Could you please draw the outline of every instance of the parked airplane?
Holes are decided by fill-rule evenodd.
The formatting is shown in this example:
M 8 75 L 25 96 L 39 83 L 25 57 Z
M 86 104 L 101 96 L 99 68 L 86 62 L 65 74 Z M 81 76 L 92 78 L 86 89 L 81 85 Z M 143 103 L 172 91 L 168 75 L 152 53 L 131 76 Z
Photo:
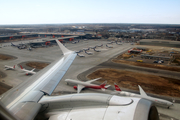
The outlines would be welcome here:
M 96 50 L 94 47 L 94 51 L 97 52 L 102 52 L 100 50 Z
M 15 45 L 12 43 L 11 42 L 11 46 L 15 47 L 19 47 L 21 45 Z
M 85 50 L 85 53 L 89 55 L 90 55 L 94 54 L 91 52 L 87 52 L 89 51 Z
M 28 47 L 27 50 L 32 51 L 32 49 L 29 45 L 29 49 Z
M 3 70 L 15 70 L 15 65 L 13 66 L 9 66 L 5 65 L 4 67 L 6 68 Z
M 79 53 L 84 51 L 82 50 L 78 50 L 80 51 L 76 51 L 76 53 Z
M 36 74 L 32 76 L 19 85 L 11 89 L 0 96 L 0 118 L 8 120 L 31 120 L 36 118 L 34 117 L 41 117 L 41 119 L 58 120 L 65 120 L 69 119 L 74 120 L 85 120 L 83 119 L 90 120 L 113 120 L 117 119 L 118 120 L 122 119 L 127 120 L 159 120 L 158 113 L 156 107 L 150 101 L 143 99 L 139 98 L 127 97 L 122 97 L 114 95 L 94 93 L 90 94 L 86 93 L 55 96 L 50 96 L 68 69 L 75 58 L 77 53 L 71 51 L 66 48 L 57 40 L 56 41 L 63 52 L 63 56 Z
M 113 46 L 108 46 L 106 43 L 106 47 L 111 48 L 113 48 Z
M 25 49 L 27 46 L 26 45 L 21 43 L 22 44 L 16 45 L 15 46 L 12 42 L 11 45 L 11 46 L 16 47 L 19 49 Z
M 38 48 L 43 47 L 47 47 L 47 45 L 42 45 L 44 44 L 40 45 L 30 45 L 31 48 Z
M 25 45 L 22 45 L 18 46 L 18 49 L 26 49 L 28 47 Z
M 77 56 L 82 57 L 86 57 L 82 54 L 77 53 Z
M 79 39 L 78 41 L 73 41 L 72 44 L 74 44 L 79 43 Z
M 117 45 L 122 45 L 122 43 L 118 43 L 118 41 L 115 41 Z
M 22 71 L 25 72 L 26 75 L 33 75 L 37 73 L 33 71 L 36 69 L 35 68 L 31 70 L 27 70 L 25 69 L 20 65 Z
M 64 80 L 68 83 L 78 84 L 76 85 L 78 86 L 74 86 L 74 89 L 77 89 L 77 93 L 81 93 L 80 92 L 83 88 L 87 88 L 100 89 L 104 90 L 108 88 L 109 87 L 111 86 L 109 85 L 105 86 L 107 81 L 106 81 L 100 85 L 91 84 L 91 83 L 100 79 L 102 78 L 97 78 L 95 79 L 84 82 L 76 80 L 68 79 Z
M 164 106 L 168 108 L 169 110 L 169 107 L 173 105 L 173 103 L 166 100 L 161 99 L 153 97 L 147 96 L 147 95 L 144 91 L 140 86 L 139 84 L 138 86 L 140 91 L 140 95 L 138 94 L 136 94 L 128 92 L 122 91 L 121 90 L 117 84 L 113 85 L 115 86 L 116 92 L 117 90 L 119 94 L 122 95 L 126 96 L 135 97 L 143 98 L 149 100 L 153 102 L 157 105 Z
M 106 44 L 112 44 L 114 42 L 109 42 Z
M 95 46 L 91 46 L 88 48 L 94 49 L 97 47 Z
M 102 47 L 103 45 L 102 43 L 101 45 L 97 45 L 97 47 Z
M 86 51 L 90 49 L 91 48 L 83 48 L 84 51 Z

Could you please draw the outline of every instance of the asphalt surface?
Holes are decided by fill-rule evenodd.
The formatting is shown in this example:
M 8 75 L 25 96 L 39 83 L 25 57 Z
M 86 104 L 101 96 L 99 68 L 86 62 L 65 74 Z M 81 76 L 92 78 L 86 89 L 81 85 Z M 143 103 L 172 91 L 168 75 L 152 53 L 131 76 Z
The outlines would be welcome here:
M 87 80 L 86 76 L 87 74 L 92 72 L 98 68 L 106 67 L 113 68 L 118 68 L 139 71 L 144 71 L 147 73 L 161 75 L 159 76 L 167 75 L 173 77 L 179 77 L 178 73 L 174 72 L 173 71 L 172 76 L 170 71 L 166 71 L 154 69 L 145 68 L 141 67 L 137 67 L 121 64 L 113 63 L 112 65 L 111 60 L 114 56 L 121 54 L 129 49 L 134 46 L 130 45 L 130 43 L 125 43 L 122 45 L 118 45 L 114 43 L 109 46 L 113 46 L 113 48 L 109 48 L 104 46 L 109 42 L 106 40 L 91 40 L 85 41 L 81 40 L 78 44 L 67 43 L 66 46 L 68 49 L 78 51 L 84 48 L 86 48 L 92 46 L 99 45 L 103 44 L 103 47 L 99 47 L 96 49 L 102 51 L 100 52 L 95 52 L 95 51 L 91 49 L 90 52 L 93 52 L 93 55 L 88 55 L 83 52 L 84 53 L 80 53 L 85 55 L 85 57 L 83 58 L 77 56 L 65 75 L 62 79 L 57 87 L 53 93 L 53 95 L 67 94 L 76 93 L 76 90 L 73 89 L 73 85 L 66 85 L 65 79 L 72 79 Z M 17 59 L 5 61 L 0 61 L 0 71 L 4 73 L 6 75 L 4 78 L 0 79 L 0 82 L 4 82 L 3 83 L 13 87 L 17 85 L 26 80 L 31 76 L 27 76 L 20 72 L 18 66 L 15 71 L 10 70 L 4 71 L 4 65 L 8 65 L 11 66 L 15 65 L 29 61 L 39 61 L 51 63 L 52 62 L 61 56 L 62 56 L 62 53 L 60 49 L 56 46 L 45 48 L 40 48 L 34 49 L 31 51 L 25 50 L 27 49 L 21 50 L 10 46 L 10 43 L 5 43 L 3 44 L 2 44 L 0 49 L 0 53 L 11 55 L 17 57 Z M 174 107 L 173 107 L 169 109 L 158 107 L 157 107 L 160 114 L 165 116 L 165 118 L 172 118 L 180 119 L 179 110 L 180 112 L 180 104 L 176 103 L 175 103 Z M 87 89 L 82 91 L 82 93 L 104 93 L 103 91 L 99 90 L 89 89 Z M 105 94 L 106 93 L 111 93 L 113 89 L 109 89 L 111 90 L 106 90 Z M 22 43 L 20 42 L 12 42 L 15 44 Z M 38 39 L 39 42 L 41 40 L 39 39 Z M 30 41 L 26 41 L 27 43 Z M 31 68 L 27 68 L 25 69 L 29 69 Z

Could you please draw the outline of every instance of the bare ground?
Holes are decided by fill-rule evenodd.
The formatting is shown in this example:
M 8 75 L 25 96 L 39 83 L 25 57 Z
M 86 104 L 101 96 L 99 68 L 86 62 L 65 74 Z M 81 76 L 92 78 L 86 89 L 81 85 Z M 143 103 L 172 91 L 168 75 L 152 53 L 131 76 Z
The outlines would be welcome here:
M 174 97 L 180 97 L 180 80 L 173 79 L 171 78 L 163 77 L 147 74 L 122 70 L 112 69 L 107 68 L 105 69 L 100 69 L 87 76 L 90 79 L 99 78 L 97 77 L 102 77 L 102 81 L 100 80 L 101 82 L 105 80 L 104 79 L 108 81 L 108 84 L 114 85 L 114 82 L 120 86 L 120 87 L 134 90 L 138 90 L 138 85 L 142 85 L 140 86 L 148 93 L 150 93 L 162 95 Z
M 127 64 L 137 66 L 146 67 L 159 69 L 166 70 L 175 71 L 180 72 L 180 68 L 178 67 L 174 67 L 168 66 L 157 64 L 142 63 L 137 62 L 129 61 L 122 60 L 114 59 L 113 58 L 112 62 L 119 63 Z
M 0 60 L 9 60 L 17 58 L 16 57 L 8 55 L 2 54 L 0 54 Z
M 0 83 L 0 95 L 6 92 L 7 91 L 12 88 L 12 87 L 5 84 L 1 82 Z
M 25 64 L 27 65 L 27 66 L 38 69 L 42 69 L 48 65 L 49 65 L 49 63 L 37 62 L 29 62 Z

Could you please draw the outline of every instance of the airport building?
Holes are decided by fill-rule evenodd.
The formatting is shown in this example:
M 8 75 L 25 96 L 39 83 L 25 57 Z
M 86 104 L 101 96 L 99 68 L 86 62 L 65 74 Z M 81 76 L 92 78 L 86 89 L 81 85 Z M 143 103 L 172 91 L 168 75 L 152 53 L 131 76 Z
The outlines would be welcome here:
M 67 40 L 71 41 L 75 39 L 75 38 L 78 39 L 83 39 L 85 35 L 84 34 L 82 35 L 66 34 L 65 32 L 64 34 L 60 33 L 36 33 L 28 34 L 22 33 L 24 34 L 18 35 L 4 36 L 0 36 L 0 43 L 19 40 L 29 39 L 44 38 L 48 37 L 53 38 L 57 38 L 61 37 L 65 40 Z
M 158 46 L 171 47 L 175 47 L 180 48 L 180 41 L 173 41 L 167 40 L 153 39 L 143 39 L 139 41 L 139 44 L 142 45 L 147 45 Z
M 2 43 L 3 42 L 7 42 L 11 40 L 13 41 L 14 40 L 19 40 L 29 38 L 37 38 L 38 36 L 38 34 L 25 34 L 21 35 L 17 35 L 5 36 L 0 36 L 0 42 Z

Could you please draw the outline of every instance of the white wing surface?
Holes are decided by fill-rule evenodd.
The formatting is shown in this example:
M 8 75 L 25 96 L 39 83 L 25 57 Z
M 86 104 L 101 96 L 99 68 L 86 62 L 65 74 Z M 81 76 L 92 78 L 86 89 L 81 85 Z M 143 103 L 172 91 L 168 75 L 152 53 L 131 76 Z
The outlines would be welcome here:
M 86 81 L 87 83 L 91 83 L 100 79 L 102 78 L 100 77 L 101 78 L 97 78 L 92 80 Z

